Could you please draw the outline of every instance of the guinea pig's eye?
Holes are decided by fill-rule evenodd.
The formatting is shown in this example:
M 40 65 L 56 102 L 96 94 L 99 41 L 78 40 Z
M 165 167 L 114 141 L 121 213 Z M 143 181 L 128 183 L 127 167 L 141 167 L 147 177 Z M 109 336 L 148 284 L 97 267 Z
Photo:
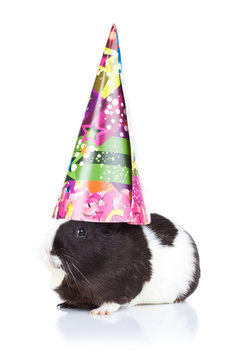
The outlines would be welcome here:
M 85 229 L 83 228 L 78 228 L 76 232 L 77 237 L 84 237 L 85 235 Z

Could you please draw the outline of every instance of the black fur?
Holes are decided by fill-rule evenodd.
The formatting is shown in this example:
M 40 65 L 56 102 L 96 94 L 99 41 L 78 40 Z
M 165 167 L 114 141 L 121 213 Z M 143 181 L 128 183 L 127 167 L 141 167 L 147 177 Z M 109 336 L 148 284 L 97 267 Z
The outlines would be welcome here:
M 150 260 L 151 254 L 141 226 L 131 225 L 124 223 L 114 223 L 110 224 L 75 221 L 70 221 L 61 225 L 56 233 L 51 254 L 58 255 L 62 262 L 67 275 L 60 286 L 55 290 L 65 302 L 58 307 L 83 308 L 91 308 L 100 306 L 103 302 L 115 302 L 119 304 L 124 304 L 130 301 L 140 293 L 145 282 L 150 280 L 152 272 Z M 172 222 L 162 216 L 155 214 L 151 214 L 152 222 L 147 227 L 154 231 L 161 245 L 174 247 L 174 240 L 178 231 Z M 181 302 L 193 292 L 197 287 L 200 275 L 199 258 L 198 252 L 194 241 L 192 240 L 196 265 L 196 267 L 193 279 L 186 294 L 180 294 L 174 302 Z M 77 230 L 82 227 L 85 231 L 85 236 L 81 237 L 77 237 Z
M 62 283 L 56 290 L 59 295 L 65 302 L 62 307 L 82 307 L 89 303 L 93 307 L 99 306 L 104 302 L 115 302 L 121 304 L 127 303 L 141 292 L 144 282 L 151 279 L 151 266 L 150 262 L 151 254 L 148 248 L 146 240 L 142 232 L 141 226 L 130 225 L 125 223 L 115 223 L 111 224 L 83 222 L 77 221 L 70 221 L 61 225 L 58 230 L 55 237 L 51 254 L 58 255 L 64 265 L 64 269 L 67 274 Z M 81 238 L 77 237 L 76 232 L 79 227 L 85 228 L 86 235 Z
M 174 240 L 176 236 L 178 231 L 172 222 L 164 217 L 158 214 L 154 213 L 155 214 L 151 214 L 151 218 L 152 222 L 148 225 L 147 225 L 156 235 L 159 240 L 161 245 L 172 246 L 174 245 Z

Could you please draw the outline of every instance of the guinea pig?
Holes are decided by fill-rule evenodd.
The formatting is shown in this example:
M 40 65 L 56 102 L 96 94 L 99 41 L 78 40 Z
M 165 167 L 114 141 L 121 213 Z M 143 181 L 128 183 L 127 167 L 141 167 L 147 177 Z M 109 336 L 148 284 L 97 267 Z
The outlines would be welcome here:
M 49 240 L 44 252 L 47 265 L 52 272 L 52 287 L 64 302 L 58 305 L 59 308 L 92 308 L 91 315 L 107 315 L 117 310 L 121 307 L 127 307 L 140 304 L 152 304 L 175 303 L 181 302 L 194 292 L 198 285 L 200 276 L 199 254 L 195 243 L 190 235 L 179 225 L 158 214 L 151 214 L 152 222 L 148 225 L 132 225 L 125 223 L 95 223 L 71 220 L 56 220 L 56 223 L 49 236 Z

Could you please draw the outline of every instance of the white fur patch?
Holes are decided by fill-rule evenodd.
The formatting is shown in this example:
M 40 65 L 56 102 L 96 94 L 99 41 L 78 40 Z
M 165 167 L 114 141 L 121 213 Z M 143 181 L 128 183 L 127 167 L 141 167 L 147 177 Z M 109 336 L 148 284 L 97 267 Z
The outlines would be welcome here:
M 42 260 L 47 267 L 51 272 L 51 287 L 54 289 L 59 286 L 60 286 L 66 274 L 62 268 L 60 266 L 62 265 L 61 261 L 58 256 L 54 255 L 55 256 L 51 256 L 50 253 L 52 249 L 54 238 L 59 227 L 62 224 L 69 220 L 61 219 L 56 219 L 52 227 L 47 234 L 45 239 L 40 249 L 40 255 Z
M 89 313 L 92 315 L 108 315 L 112 313 L 113 312 L 117 311 L 121 306 L 122 305 L 112 302 L 108 303 L 104 303 L 98 308 L 94 309 Z
M 61 268 L 52 268 L 51 271 L 51 276 L 50 285 L 52 289 L 56 289 L 59 285 L 60 286 L 66 274 L 64 270 Z
M 147 240 L 149 248 L 152 254 L 151 262 L 152 268 L 152 275 L 150 281 L 146 282 L 143 287 L 142 292 L 132 300 L 129 305 L 162 303 L 173 303 L 179 295 L 186 293 L 189 288 L 190 283 L 193 278 L 195 267 L 194 250 L 189 235 L 178 225 L 174 223 L 174 226 L 177 228 L 178 232 L 174 240 L 174 246 L 165 246 L 161 245 L 159 240 L 151 229 L 145 226 L 142 226 L 143 232 Z

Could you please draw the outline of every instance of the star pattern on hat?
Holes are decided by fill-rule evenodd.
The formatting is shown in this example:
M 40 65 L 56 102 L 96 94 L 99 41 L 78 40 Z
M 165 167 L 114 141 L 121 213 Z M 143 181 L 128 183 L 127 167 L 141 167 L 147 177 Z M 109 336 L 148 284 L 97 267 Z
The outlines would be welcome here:
M 91 140 L 98 146 L 99 146 L 100 136 L 106 133 L 108 131 L 98 125 L 96 127 L 96 125 L 93 121 L 91 124 L 87 125 L 87 124 L 82 126 L 82 127 L 84 131 L 84 135 L 82 141 L 83 142 L 90 140 Z

